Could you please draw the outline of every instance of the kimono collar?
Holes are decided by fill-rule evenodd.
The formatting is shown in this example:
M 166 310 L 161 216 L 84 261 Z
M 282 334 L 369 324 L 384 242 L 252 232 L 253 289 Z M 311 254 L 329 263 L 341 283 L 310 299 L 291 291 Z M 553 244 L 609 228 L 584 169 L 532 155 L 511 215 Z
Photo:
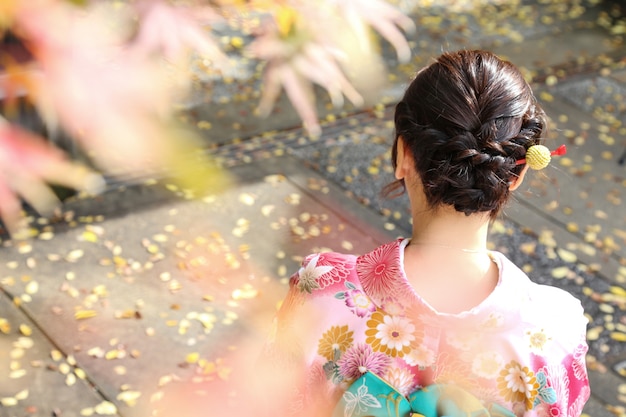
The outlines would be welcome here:
M 469 310 L 456 314 L 438 312 L 414 291 L 407 278 L 404 269 L 404 249 L 410 240 L 400 238 L 394 241 L 379 247 L 369 253 L 359 256 L 356 261 L 356 272 L 365 292 L 378 308 L 392 315 L 412 315 L 417 313 L 421 316 L 425 316 L 435 321 L 442 321 L 451 326 L 456 322 L 460 325 L 467 326 L 473 322 L 483 330 L 491 324 L 500 329 L 506 323 L 502 322 L 505 316 L 510 320 L 513 316 L 517 317 L 519 313 L 519 307 L 525 293 L 522 288 L 529 281 L 525 274 L 498 252 L 491 252 L 492 259 L 498 267 L 499 273 L 498 283 L 492 293 L 478 305 Z M 506 310 L 506 314 L 501 313 Z

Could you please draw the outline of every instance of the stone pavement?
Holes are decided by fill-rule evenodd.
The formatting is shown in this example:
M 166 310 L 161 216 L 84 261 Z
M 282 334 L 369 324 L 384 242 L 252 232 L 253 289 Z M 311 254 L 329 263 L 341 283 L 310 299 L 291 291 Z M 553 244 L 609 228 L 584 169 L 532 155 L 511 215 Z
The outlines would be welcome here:
M 490 234 L 493 247 L 506 253 L 536 281 L 562 287 L 581 299 L 590 320 L 588 361 L 593 395 L 584 412 L 591 416 L 626 416 L 626 214 L 622 201 L 626 188 L 626 166 L 617 163 L 625 145 L 626 50 L 619 29 L 619 4 L 607 2 L 566 2 L 544 1 L 480 11 L 418 10 L 412 69 L 394 64 L 392 53 L 388 56 L 392 76 L 381 105 L 368 109 L 329 110 L 322 137 L 314 141 L 304 136 L 295 117 L 283 102 L 270 119 L 259 122 L 248 116 L 253 100 L 243 99 L 192 106 L 185 117 L 197 126 L 214 126 L 205 133 L 210 154 L 223 168 L 223 190 L 197 197 L 162 180 L 139 180 L 131 184 L 112 183 L 109 192 L 94 198 L 74 198 L 66 201 L 61 219 L 33 219 L 34 237 L 26 241 L 2 240 L 0 251 L 0 417 L 109 415 L 136 417 L 156 415 L 211 416 L 210 404 L 203 402 L 209 381 L 229 377 L 229 356 L 246 351 L 264 336 L 290 274 L 296 271 L 303 255 L 324 249 L 361 253 L 411 230 L 405 199 L 382 201 L 376 192 L 392 178 L 388 152 L 392 137 L 391 113 L 409 73 L 443 49 L 484 47 L 509 58 L 532 76 L 535 92 L 553 120 L 550 144 L 568 143 L 568 153 L 543 172 L 532 175 Z M 255 90 L 241 80 L 239 86 L 220 86 L 228 97 Z

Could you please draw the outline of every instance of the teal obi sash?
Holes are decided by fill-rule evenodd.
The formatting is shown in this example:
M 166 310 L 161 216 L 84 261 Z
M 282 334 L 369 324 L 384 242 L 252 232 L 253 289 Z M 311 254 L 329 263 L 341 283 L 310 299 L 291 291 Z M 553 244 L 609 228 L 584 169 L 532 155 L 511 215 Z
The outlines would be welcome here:
M 371 372 L 366 372 L 349 387 L 334 410 L 332 417 L 444 417 L 516 417 L 511 411 L 497 404 L 492 404 L 486 408 L 475 396 L 456 386 L 444 384 L 435 384 L 420 389 L 405 397 L 385 381 Z

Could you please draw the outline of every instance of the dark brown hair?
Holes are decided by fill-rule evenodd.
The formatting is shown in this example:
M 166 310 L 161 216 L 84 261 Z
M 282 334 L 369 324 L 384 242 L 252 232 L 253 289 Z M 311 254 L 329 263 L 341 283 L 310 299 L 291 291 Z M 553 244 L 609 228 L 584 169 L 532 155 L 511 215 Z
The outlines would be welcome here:
M 405 92 L 395 111 L 395 140 L 392 150 L 392 164 L 396 166 L 398 140 L 402 138 L 414 157 L 416 171 L 420 176 L 428 203 L 433 209 L 444 203 L 467 215 L 478 212 L 489 212 L 494 218 L 508 199 L 510 181 L 521 173 L 523 166 L 516 166 L 516 160 L 523 158 L 529 146 L 540 143 L 546 124 L 546 115 L 537 103 L 530 87 L 516 67 L 488 51 L 463 51 L 443 53 L 435 62 L 418 73 Z M 405 191 L 404 180 L 399 180 L 388 185 L 383 192 L 386 196 L 399 195 Z

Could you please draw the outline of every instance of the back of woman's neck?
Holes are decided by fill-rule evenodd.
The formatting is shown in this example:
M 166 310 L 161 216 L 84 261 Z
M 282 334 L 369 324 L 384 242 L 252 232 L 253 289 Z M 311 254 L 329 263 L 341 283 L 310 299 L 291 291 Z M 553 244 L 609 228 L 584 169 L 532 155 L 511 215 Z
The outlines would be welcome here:
M 418 295 L 436 310 L 443 313 L 459 313 L 470 309 L 478 305 L 494 290 L 498 282 L 498 269 L 493 260 L 489 251 L 467 251 L 462 248 L 415 244 L 411 240 L 404 250 L 404 272 L 409 283 Z
M 453 248 L 467 252 L 487 251 L 487 239 L 489 223 L 489 217 L 482 215 L 473 215 L 467 216 L 461 213 L 446 211 L 439 211 L 429 215 L 418 215 L 413 217 L 414 221 L 411 242 L 413 245 Z

